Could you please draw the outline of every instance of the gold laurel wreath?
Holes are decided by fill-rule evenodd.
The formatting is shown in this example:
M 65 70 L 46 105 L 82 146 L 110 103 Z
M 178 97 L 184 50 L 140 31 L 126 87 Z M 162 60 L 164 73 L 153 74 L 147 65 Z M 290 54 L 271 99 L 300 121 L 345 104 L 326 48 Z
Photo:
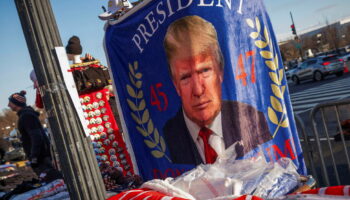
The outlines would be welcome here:
M 274 95 L 270 97 L 271 106 L 268 107 L 268 116 L 270 121 L 277 126 L 274 132 L 272 137 L 274 138 L 281 127 L 286 128 L 289 126 L 289 122 L 284 103 L 284 94 L 286 86 L 282 84 L 284 73 L 284 68 L 280 69 L 279 64 L 278 55 L 274 48 L 272 43 L 270 37 L 268 30 L 266 26 L 262 28 L 260 21 L 258 17 L 256 17 L 255 22 L 251 19 L 245 19 L 248 26 L 256 30 L 250 33 L 250 37 L 255 40 L 255 46 L 260 49 L 260 54 L 265 60 L 266 66 L 270 69 L 269 76 L 272 81 L 271 88 Z M 263 30 L 263 35 L 261 34 Z
M 166 145 L 163 137 L 159 134 L 158 130 L 154 125 L 149 113 L 148 109 L 146 107 L 146 102 L 144 98 L 143 91 L 141 90 L 142 84 L 142 73 L 137 72 L 138 68 L 138 63 L 136 60 L 133 65 L 129 63 L 129 78 L 131 82 L 131 85 L 127 84 L 126 87 L 128 93 L 130 97 L 134 98 L 134 101 L 127 99 L 128 105 L 133 112 L 130 112 L 132 119 L 137 123 L 136 128 L 139 133 L 141 133 L 144 138 L 144 142 L 148 148 L 153 149 L 151 153 L 155 158 L 159 158 L 166 157 L 170 161 L 171 161 L 169 157 L 165 154 L 166 150 Z

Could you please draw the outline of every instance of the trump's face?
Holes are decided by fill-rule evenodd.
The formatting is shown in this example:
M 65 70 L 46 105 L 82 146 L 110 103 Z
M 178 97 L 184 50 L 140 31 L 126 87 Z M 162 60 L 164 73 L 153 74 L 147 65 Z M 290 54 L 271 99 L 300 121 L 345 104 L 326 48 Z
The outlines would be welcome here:
M 187 117 L 200 126 L 210 125 L 221 110 L 221 85 L 223 77 L 222 71 L 220 69 L 219 64 L 215 56 L 215 51 L 212 49 L 208 49 L 204 51 L 193 51 L 193 49 L 184 47 L 174 55 L 171 57 L 170 64 L 173 78 L 173 82 L 178 93 L 181 98 L 184 111 Z

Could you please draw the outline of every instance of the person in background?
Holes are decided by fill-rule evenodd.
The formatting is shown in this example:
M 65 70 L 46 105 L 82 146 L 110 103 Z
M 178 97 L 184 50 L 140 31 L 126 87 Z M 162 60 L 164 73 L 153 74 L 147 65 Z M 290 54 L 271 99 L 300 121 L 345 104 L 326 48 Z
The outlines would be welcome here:
M 40 114 L 31 107 L 26 105 L 26 91 L 20 91 L 22 92 L 12 94 L 9 99 L 8 107 L 13 111 L 17 113 L 18 117 L 18 129 L 21 135 L 21 140 L 25 154 L 30 161 L 31 166 L 36 174 L 39 176 L 43 172 L 47 170 L 52 168 L 51 159 L 50 149 L 50 145 L 49 140 L 40 122 L 39 117 Z

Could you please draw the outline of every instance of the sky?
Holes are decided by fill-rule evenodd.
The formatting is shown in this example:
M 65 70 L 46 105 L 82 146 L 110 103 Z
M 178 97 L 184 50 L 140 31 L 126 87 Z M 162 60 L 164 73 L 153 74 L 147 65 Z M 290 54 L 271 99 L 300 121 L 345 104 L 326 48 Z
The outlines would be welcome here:
M 29 54 L 15 6 L 14 0 L 0 0 L 0 102 L 0 111 L 7 107 L 8 102 L 8 98 L 12 93 L 27 90 L 27 103 L 30 105 L 34 104 L 35 94 L 29 75 L 33 67 Z M 96 58 L 106 65 L 106 60 L 102 42 L 104 35 L 104 22 L 99 20 L 97 16 L 103 12 L 101 6 L 107 6 L 108 0 L 51 0 L 51 3 L 59 30 L 63 45 L 66 45 L 69 38 L 73 35 L 79 36 L 83 49 L 83 54 L 87 52 L 91 54 Z M 291 22 L 289 13 L 292 11 L 297 31 L 301 31 L 317 25 L 325 24 L 326 20 L 332 22 L 346 17 L 350 17 L 350 0 L 265 0 L 265 4 L 278 39 L 283 40 L 292 36 L 290 28 Z

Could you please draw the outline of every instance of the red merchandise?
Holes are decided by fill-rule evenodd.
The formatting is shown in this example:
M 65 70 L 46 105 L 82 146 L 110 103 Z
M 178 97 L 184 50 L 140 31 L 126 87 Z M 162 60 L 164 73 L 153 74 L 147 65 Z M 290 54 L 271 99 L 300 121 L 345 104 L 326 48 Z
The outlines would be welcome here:
M 109 198 L 108 200 L 117 200 L 121 199 L 128 200 L 130 199 L 135 200 L 145 200 L 149 199 L 156 200 L 161 200 L 165 199 L 170 200 L 187 200 L 182 198 L 176 197 L 171 197 L 163 194 L 159 192 L 148 189 L 142 188 L 140 189 L 136 189 L 123 192 L 115 196 Z
M 107 98 L 108 93 L 108 89 L 102 89 L 88 94 L 80 95 L 80 100 L 84 112 L 84 116 L 87 121 L 89 130 L 89 134 L 92 139 L 92 143 L 99 164 L 104 163 L 122 170 L 124 175 L 129 175 L 134 174 L 134 172 L 130 156 L 126 149 L 126 145 L 120 132 Z
M 344 186 L 334 186 L 321 188 L 313 189 L 300 193 L 303 194 L 312 194 L 324 196 L 328 195 L 343 196 L 349 196 L 350 198 L 350 186 L 348 185 Z
M 36 93 L 35 106 L 38 108 L 42 109 L 44 106 L 43 107 L 42 97 L 41 97 L 39 89 L 36 89 Z

